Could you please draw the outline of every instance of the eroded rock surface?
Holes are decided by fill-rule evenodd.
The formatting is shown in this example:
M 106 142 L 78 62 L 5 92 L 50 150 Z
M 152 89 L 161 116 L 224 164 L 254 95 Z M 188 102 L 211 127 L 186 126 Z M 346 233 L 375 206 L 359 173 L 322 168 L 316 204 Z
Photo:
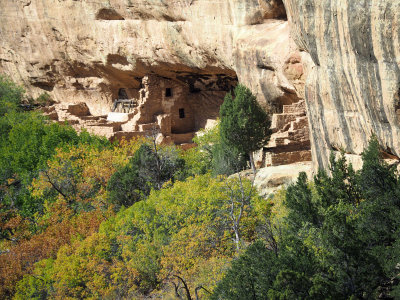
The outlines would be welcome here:
M 273 78 L 268 87 L 268 93 L 261 87 L 256 86 L 253 91 L 259 91 L 259 98 L 262 103 L 273 105 L 279 97 L 290 97 L 294 90 L 283 74 L 283 65 L 290 53 L 296 51 L 295 45 L 289 38 L 289 28 L 286 21 L 282 1 L 274 0 L 221 0 L 213 1 L 203 0 L 133 1 L 113 0 L 109 1 L 37 0 L 25 1 L 5 0 L 0 2 L 0 9 L 2 13 L 0 59 L 0 69 L 24 84 L 35 96 L 46 90 L 55 100 L 63 102 L 86 102 L 93 114 L 102 115 L 108 111 L 120 88 L 138 89 L 144 76 L 152 73 L 187 83 L 193 93 L 205 90 L 228 91 L 230 81 L 238 76 L 244 83 L 260 85 Z
M 309 121 L 311 128 L 312 152 L 315 167 L 327 167 L 330 150 L 342 149 L 349 154 L 359 155 L 366 146 L 371 134 L 375 134 L 386 153 L 395 157 L 400 157 L 400 101 L 400 28 L 399 24 L 400 14 L 400 1 L 396 0 L 359 1 L 347 0 L 338 1 L 324 0 L 284 0 L 294 38 L 300 49 L 304 50 L 303 59 L 308 75 L 305 90 Z
M 376 134 L 386 154 L 395 158 L 400 156 L 400 32 L 399 28 L 400 4 L 398 0 L 355 1 L 307 0 L 282 0 L 264 0 L 114 0 L 84 1 L 62 0 L 2 0 L 0 4 L 1 19 L 0 28 L 0 70 L 23 84 L 34 97 L 46 91 L 57 101 L 67 103 L 86 103 L 93 116 L 107 115 L 121 88 L 133 92 L 140 90 L 143 78 L 148 75 L 155 75 L 186 85 L 193 97 L 199 93 L 211 93 L 206 96 L 218 102 L 222 100 L 210 92 L 223 94 L 238 80 L 249 86 L 266 109 L 277 114 L 276 118 L 285 119 L 281 127 L 276 129 L 269 146 L 276 144 L 276 149 L 268 148 L 272 154 L 282 152 L 278 145 L 283 140 L 285 146 L 297 143 L 297 148 L 307 144 L 307 136 L 298 136 L 304 128 L 299 128 L 304 116 L 284 112 L 284 107 L 295 106 L 305 99 L 310 126 L 314 166 L 326 168 L 330 151 L 342 149 L 350 155 L 360 155 L 372 133 Z M 199 113 L 205 106 L 198 100 Z M 307 150 L 298 148 L 291 152 Z
M 121 97 L 120 92 L 123 88 L 128 98 L 136 98 L 145 76 L 154 75 L 186 86 L 196 114 L 205 113 L 210 102 L 220 103 L 223 96 L 238 80 L 251 88 L 264 108 L 271 112 L 282 113 L 283 105 L 290 105 L 304 98 L 304 79 L 300 56 L 295 43 L 290 37 L 290 30 L 282 0 L 124 0 L 75 1 L 71 0 L 2 0 L 0 4 L 2 19 L 0 26 L 0 72 L 5 72 L 15 80 L 24 84 L 31 95 L 37 96 L 46 91 L 55 100 L 62 103 L 86 103 L 93 116 L 105 115 L 111 111 L 114 100 Z M 157 116 L 153 114 L 146 123 L 157 122 Z
M 274 166 L 265 167 L 258 170 L 256 176 L 254 180 L 254 184 L 257 188 L 260 195 L 267 198 L 273 194 L 278 190 L 296 182 L 298 177 L 301 172 L 305 172 L 311 181 L 313 173 L 312 162 L 299 162 L 290 164 Z M 254 176 L 251 170 L 247 170 L 240 173 L 243 177 L 253 180 Z M 231 176 L 238 176 L 236 174 Z

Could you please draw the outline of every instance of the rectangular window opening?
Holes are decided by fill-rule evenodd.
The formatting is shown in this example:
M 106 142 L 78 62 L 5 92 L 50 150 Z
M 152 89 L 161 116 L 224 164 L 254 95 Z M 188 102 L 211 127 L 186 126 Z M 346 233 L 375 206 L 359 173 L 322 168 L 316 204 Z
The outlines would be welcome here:
M 172 89 L 170 88 L 166 88 L 165 93 L 165 97 L 172 97 Z
M 185 113 L 184 108 L 180 108 L 179 111 L 179 118 L 182 118 L 180 119 L 185 118 Z

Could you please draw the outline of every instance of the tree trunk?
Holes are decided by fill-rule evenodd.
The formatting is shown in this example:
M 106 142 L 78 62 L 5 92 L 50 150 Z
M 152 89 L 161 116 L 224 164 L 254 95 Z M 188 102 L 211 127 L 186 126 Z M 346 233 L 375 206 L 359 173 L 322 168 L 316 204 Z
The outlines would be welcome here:
M 251 150 L 249 153 L 251 167 L 253 171 L 254 177 L 256 176 L 256 172 L 257 172 L 254 162 L 253 152 Z
M 240 253 L 240 237 L 239 230 L 237 226 L 234 226 L 235 238 L 236 249 L 238 256 Z

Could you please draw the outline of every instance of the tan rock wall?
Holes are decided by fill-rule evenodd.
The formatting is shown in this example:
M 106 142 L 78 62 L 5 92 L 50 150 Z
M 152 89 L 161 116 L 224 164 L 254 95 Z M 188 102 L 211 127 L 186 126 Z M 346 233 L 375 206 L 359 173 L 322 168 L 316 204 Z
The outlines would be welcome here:
M 217 93 L 224 93 L 237 78 L 250 87 L 264 107 L 281 115 L 284 106 L 306 99 L 311 136 L 314 166 L 326 168 L 329 154 L 332 149 L 343 149 L 350 154 L 358 155 L 366 145 L 369 136 L 374 132 L 387 153 L 400 156 L 399 122 L 400 108 L 400 35 L 399 30 L 400 4 L 398 0 L 355 1 L 351 0 L 284 0 L 290 23 L 285 20 L 285 13 L 279 0 L 137 0 L 133 1 L 113 0 L 84 1 L 62 0 L 1 0 L 0 5 L 0 71 L 9 74 L 13 79 L 23 83 L 34 97 L 47 90 L 57 102 L 86 102 L 92 114 L 99 115 L 107 113 L 120 88 L 132 91 L 139 89 L 142 78 L 151 73 L 187 84 L 190 90 L 210 99 Z M 289 137 L 299 142 L 306 137 L 302 125 L 304 120 L 282 129 L 293 130 L 272 139 L 279 144 Z M 199 115 L 207 107 L 197 102 L 192 108 Z M 204 117 L 193 126 L 208 122 Z M 297 45 L 303 52 L 297 52 Z
M 377 135 L 383 150 L 400 157 L 400 125 L 397 112 L 399 100 L 400 82 L 400 1 L 396 0 L 359 1 L 349 0 L 334 1 L 328 0 L 285 0 L 293 35 L 299 47 L 304 50 L 303 62 L 310 61 L 305 65 L 308 75 L 305 89 L 311 133 L 312 149 L 315 167 L 327 167 L 330 150 L 342 149 L 349 154 L 359 155 L 366 146 L 371 134 Z

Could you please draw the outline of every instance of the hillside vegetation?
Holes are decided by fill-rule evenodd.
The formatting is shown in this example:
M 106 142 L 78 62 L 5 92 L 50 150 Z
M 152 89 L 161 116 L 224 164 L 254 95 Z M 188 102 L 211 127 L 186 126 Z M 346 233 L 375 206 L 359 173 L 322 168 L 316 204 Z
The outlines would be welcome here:
M 23 90 L 2 76 L 0 85 L 0 299 L 142 299 L 146 298 L 183 299 L 317 299 L 399 298 L 400 226 L 400 181 L 395 166 L 389 166 L 381 159 L 378 141 L 374 137 L 363 154 L 364 167 L 356 173 L 343 157 L 331 157 L 329 170 L 321 170 L 310 183 L 302 173 L 295 184 L 281 190 L 269 199 L 259 197 L 251 181 L 238 176 L 227 176 L 248 166 L 246 151 L 224 142 L 217 127 L 196 138 L 197 147 L 184 152 L 175 146 L 157 146 L 152 138 L 112 143 L 84 132 L 78 134 L 71 127 L 50 122 L 34 111 L 22 111 L 20 104 L 24 97 Z

